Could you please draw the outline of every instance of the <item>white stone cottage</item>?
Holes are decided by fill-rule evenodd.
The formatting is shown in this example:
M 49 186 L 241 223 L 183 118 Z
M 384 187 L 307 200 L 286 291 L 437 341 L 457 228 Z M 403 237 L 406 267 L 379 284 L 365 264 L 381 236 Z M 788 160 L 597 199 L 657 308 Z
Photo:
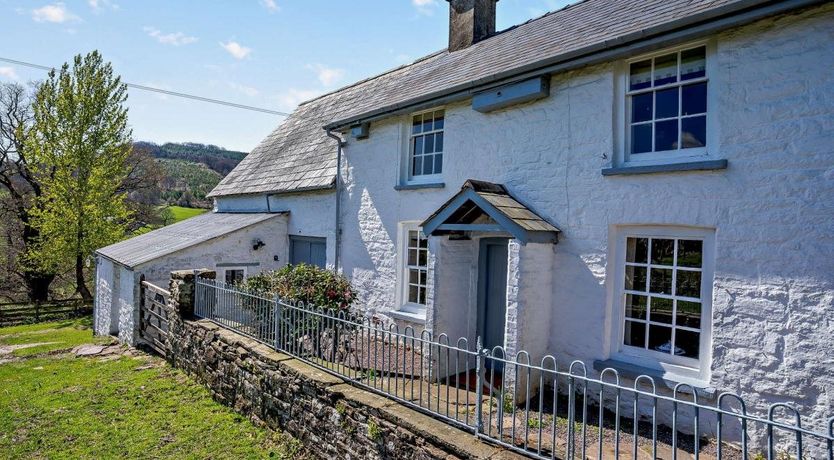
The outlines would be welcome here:
M 581 359 L 591 369 L 612 366 L 626 376 L 644 373 L 702 388 L 706 396 L 729 390 L 764 406 L 785 399 L 795 402 L 806 416 L 822 420 L 834 408 L 834 3 L 818 1 L 680 0 L 586 0 L 504 31 L 495 32 L 495 0 L 450 0 L 450 48 L 302 104 L 211 192 L 216 212 L 204 218 L 240 220 L 276 213 L 282 217 L 257 235 L 264 247 L 254 250 L 251 237 L 201 240 L 194 255 L 173 260 L 164 250 L 155 258 L 163 269 L 210 267 L 228 279 L 293 262 L 322 263 L 347 275 L 359 293 L 358 307 L 377 317 L 507 347 L 509 354 L 525 348 L 535 359 L 551 352 L 563 363 Z M 123 277 L 140 277 L 146 267 L 125 261 L 117 248 L 137 245 L 133 239 L 99 251 L 97 331 L 112 332 L 102 325 L 115 296 L 113 273 L 118 265 Z M 144 235 L 146 245 L 172 229 Z M 135 304 L 122 300 L 128 317 L 135 314 Z

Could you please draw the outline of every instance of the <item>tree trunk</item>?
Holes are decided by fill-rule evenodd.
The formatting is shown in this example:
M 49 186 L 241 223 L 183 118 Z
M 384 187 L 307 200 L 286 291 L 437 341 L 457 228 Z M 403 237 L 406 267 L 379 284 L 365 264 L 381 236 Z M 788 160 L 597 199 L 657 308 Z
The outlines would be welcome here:
M 40 302 L 47 301 L 49 296 L 49 288 L 57 274 L 44 272 L 35 268 L 23 267 L 22 272 L 22 276 L 27 288 L 27 294 L 30 302 Z M 18 217 L 21 221 L 23 226 L 22 236 L 24 253 L 36 244 L 39 236 L 39 232 L 36 228 L 32 226 L 29 214 L 27 210 L 21 206 L 18 212 Z
M 35 303 L 48 301 L 49 293 L 49 288 L 56 275 L 52 274 L 29 271 L 24 271 L 22 275 L 27 288 L 27 292 L 28 300 Z
M 82 298 L 85 302 L 90 302 L 94 299 L 86 285 L 83 269 L 83 265 L 84 259 L 82 255 L 78 254 L 76 257 L 75 269 L 76 281 L 76 293 L 80 294 Z

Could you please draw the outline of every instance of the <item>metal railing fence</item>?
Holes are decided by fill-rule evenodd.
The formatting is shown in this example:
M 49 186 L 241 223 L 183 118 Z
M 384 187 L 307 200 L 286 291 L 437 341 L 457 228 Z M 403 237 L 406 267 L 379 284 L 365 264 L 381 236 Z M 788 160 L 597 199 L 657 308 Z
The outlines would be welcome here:
M 195 314 L 265 344 L 357 385 L 419 410 L 506 448 L 538 458 L 688 458 L 745 459 L 820 458 L 834 460 L 834 417 L 809 424 L 790 403 L 771 404 L 765 416 L 748 413 L 749 404 L 737 394 L 723 393 L 711 397 L 709 405 L 694 387 L 679 383 L 672 390 L 643 374 L 626 386 L 615 369 L 605 369 L 596 377 L 590 376 L 583 362 L 574 361 L 562 367 L 551 354 L 534 363 L 526 351 L 507 357 L 503 348 L 482 349 L 479 338 L 473 341 L 463 338 L 453 341 L 446 335 L 397 327 L 344 311 L 330 311 L 238 289 L 217 281 L 197 278 L 195 294 Z

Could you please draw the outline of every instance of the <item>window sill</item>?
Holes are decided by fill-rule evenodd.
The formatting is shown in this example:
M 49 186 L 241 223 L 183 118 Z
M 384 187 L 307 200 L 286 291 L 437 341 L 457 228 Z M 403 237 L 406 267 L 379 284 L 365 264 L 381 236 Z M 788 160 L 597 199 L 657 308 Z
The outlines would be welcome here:
M 716 394 L 716 388 L 710 387 L 708 381 L 678 376 L 666 371 L 624 362 L 613 359 L 607 360 L 595 360 L 593 366 L 595 370 L 600 371 L 609 368 L 616 370 L 619 376 L 633 380 L 639 376 L 643 375 L 653 378 L 656 384 L 660 382 L 672 390 L 679 383 L 690 385 L 697 390 L 698 396 L 710 398 Z M 683 387 L 680 392 L 686 394 L 691 394 L 691 389 L 687 387 Z
M 638 165 L 614 167 L 602 169 L 602 175 L 606 176 L 660 173 L 676 172 L 695 171 L 722 170 L 728 168 L 728 162 L 725 158 L 718 160 L 708 160 L 658 164 L 652 165 Z
M 426 308 L 422 306 L 407 304 L 402 306 L 399 310 L 395 310 L 388 312 L 389 316 L 393 317 L 393 318 L 406 321 L 417 324 L 426 324 Z
M 423 183 L 405 184 L 397 185 L 393 188 L 397 191 L 417 190 L 424 189 L 437 189 L 445 187 L 445 183 L 439 182 L 441 183 Z

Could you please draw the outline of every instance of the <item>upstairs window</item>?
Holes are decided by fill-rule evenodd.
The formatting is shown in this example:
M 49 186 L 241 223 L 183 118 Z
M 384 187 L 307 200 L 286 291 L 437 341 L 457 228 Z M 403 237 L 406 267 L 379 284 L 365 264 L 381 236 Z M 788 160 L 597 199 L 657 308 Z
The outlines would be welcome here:
M 443 167 L 444 137 L 445 110 L 433 110 L 413 115 L 410 130 L 408 168 L 408 180 L 412 181 L 426 179 L 438 176 L 442 173 Z
M 707 46 L 701 45 L 660 54 L 647 58 L 642 58 L 629 62 L 626 80 L 626 148 L 630 160 L 652 159 L 652 153 L 683 153 L 696 155 L 706 153 L 707 141 L 708 85 Z

